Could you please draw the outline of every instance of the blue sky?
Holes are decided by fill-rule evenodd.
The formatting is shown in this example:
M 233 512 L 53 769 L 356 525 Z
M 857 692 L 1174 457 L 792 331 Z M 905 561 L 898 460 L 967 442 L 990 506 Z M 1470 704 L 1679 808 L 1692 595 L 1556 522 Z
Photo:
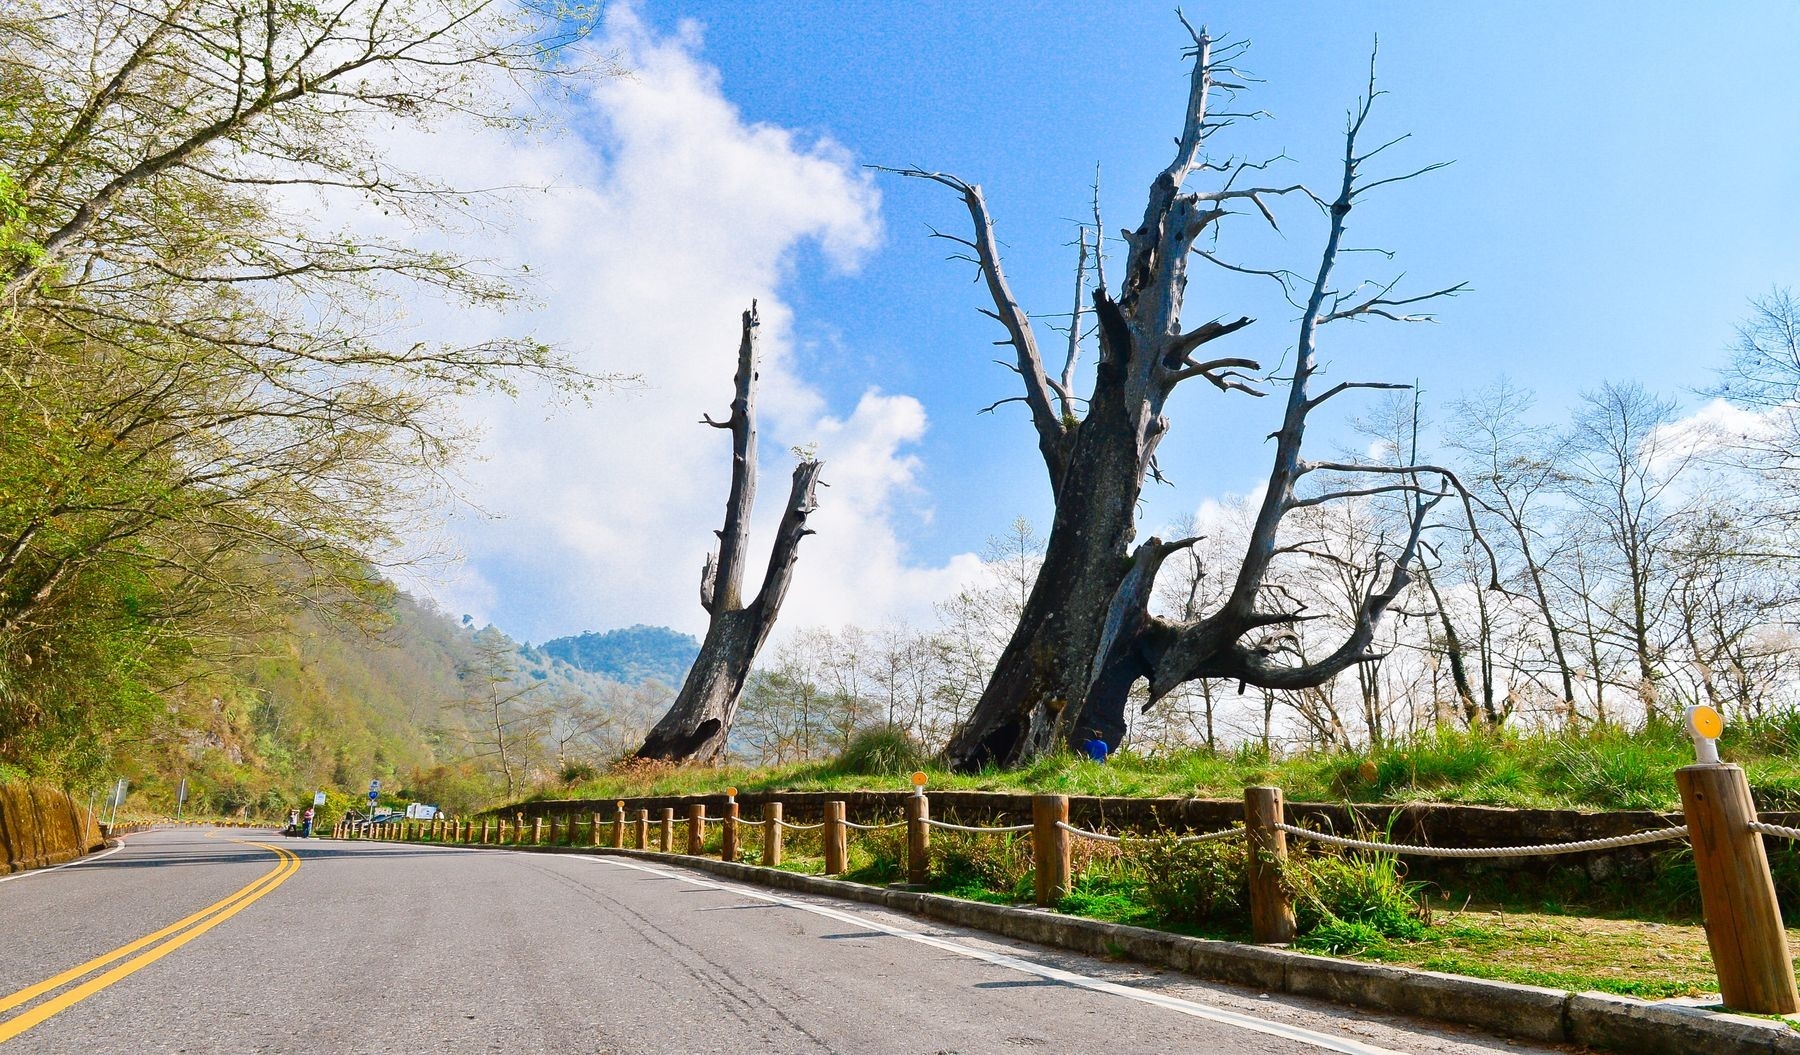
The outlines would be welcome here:
M 1390 152 L 1395 172 L 1438 160 L 1455 162 L 1359 207 L 1350 234 L 1397 255 L 1359 258 L 1369 276 L 1406 273 L 1405 289 L 1468 282 L 1473 291 L 1440 306 L 1440 322 L 1330 333 L 1323 354 L 1338 379 L 1420 380 L 1428 404 L 1441 404 L 1504 373 L 1539 392 L 1547 425 L 1564 420 L 1582 388 L 1631 377 L 1698 407 L 1690 391 L 1707 383 L 1748 298 L 1772 285 L 1800 282 L 1800 6 L 1773 4 L 1192 4 L 1186 12 L 1224 37 L 1254 44 L 1241 64 L 1262 80 L 1241 102 L 1272 116 L 1218 133 L 1215 153 L 1294 158 L 1269 180 L 1327 188 L 1333 181 L 1345 111 L 1363 90 L 1371 45 L 1380 37 L 1377 135 L 1413 137 Z M 1108 229 L 1134 226 L 1148 179 L 1167 162 L 1185 90 L 1184 32 L 1166 4 L 650 3 L 624 10 L 629 65 L 644 47 L 675 50 L 753 139 L 838 166 L 857 218 L 797 219 L 773 235 L 757 273 L 717 284 L 746 290 L 761 284 L 785 311 L 781 355 L 796 392 L 766 431 L 763 500 L 774 507 L 785 489 L 785 446 L 824 434 L 840 443 L 876 419 L 861 403 L 873 388 L 886 397 L 911 397 L 922 417 L 883 449 L 880 495 L 864 511 L 890 533 L 896 567 L 961 571 L 931 578 L 934 589 L 968 571 L 967 557 L 1018 513 L 1047 524 L 1050 498 L 1023 413 L 1017 406 L 976 412 L 1015 391 L 968 269 L 925 236 L 927 223 L 960 233 L 960 204 L 942 187 L 870 175 L 858 166 L 915 164 L 956 173 L 986 188 L 1017 295 L 1033 314 L 1066 313 L 1072 297 L 1072 239 L 1098 163 Z M 665 591 L 649 576 L 611 580 L 603 559 L 580 578 L 583 602 L 558 601 L 557 586 L 571 577 L 569 561 L 536 559 L 530 516 L 508 527 L 455 527 L 481 588 L 445 587 L 446 606 L 471 608 L 532 638 L 638 621 L 666 621 L 694 630 L 692 553 L 671 554 Z M 1251 489 L 1262 475 L 1274 403 L 1187 388 L 1170 404 L 1174 428 L 1161 448 L 1174 487 L 1153 487 L 1143 513 L 1147 531 L 1218 495 Z M 1195 265 L 1186 318 L 1249 313 L 1259 322 L 1217 348 L 1275 363 L 1292 344 L 1292 311 L 1259 284 Z M 1315 263 L 1320 222 L 1304 201 L 1279 207 L 1283 233 L 1267 233 L 1252 216 L 1224 227 L 1217 251 L 1233 261 L 1309 271 Z M 620 117 L 604 105 L 567 114 L 605 181 L 616 181 L 642 150 L 614 148 Z M 716 521 L 723 465 L 695 462 L 687 521 Z M 719 345 L 728 360 L 735 325 L 721 305 L 695 343 Z M 743 195 L 708 221 L 721 227 L 758 221 L 759 198 Z M 595 344 L 594 363 L 630 369 L 644 350 Z M 869 618 L 917 619 L 925 586 Z M 830 622 L 857 609 L 803 600 L 801 619 Z M 1348 439 L 1346 402 L 1336 423 L 1321 422 L 1317 451 Z M 583 553 L 635 544 L 629 533 L 582 544 Z M 629 415 L 634 397 L 605 400 L 592 413 Z M 823 577 L 797 593 L 823 598 L 833 590 Z

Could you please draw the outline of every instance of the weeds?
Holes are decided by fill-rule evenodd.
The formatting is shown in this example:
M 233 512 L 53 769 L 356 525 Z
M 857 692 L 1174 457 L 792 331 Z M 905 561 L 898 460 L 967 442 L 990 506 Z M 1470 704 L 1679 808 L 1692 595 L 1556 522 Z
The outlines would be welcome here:
M 1299 935 L 1296 944 L 1303 948 L 1332 953 L 1343 953 L 1373 947 L 1392 941 L 1413 941 L 1427 935 L 1426 911 L 1418 897 L 1423 884 L 1404 882 L 1393 858 L 1387 855 L 1355 853 L 1342 855 L 1312 855 L 1292 857 L 1283 878 L 1293 898 Z
M 1129 841 L 1125 853 L 1140 880 L 1144 898 L 1151 912 L 1159 919 L 1173 923 L 1202 924 L 1247 918 L 1247 879 L 1248 849 L 1243 839 L 1182 844 L 1174 835 L 1165 835 L 1149 839 Z

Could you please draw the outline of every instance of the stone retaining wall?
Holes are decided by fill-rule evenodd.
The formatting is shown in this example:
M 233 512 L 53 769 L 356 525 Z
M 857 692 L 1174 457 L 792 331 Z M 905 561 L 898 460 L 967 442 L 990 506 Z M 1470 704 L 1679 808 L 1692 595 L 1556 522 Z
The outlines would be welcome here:
M 56 865 L 75 859 L 103 844 L 101 832 L 85 808 L 65 792 L 29 785 L 0 785 L 0 874 Z

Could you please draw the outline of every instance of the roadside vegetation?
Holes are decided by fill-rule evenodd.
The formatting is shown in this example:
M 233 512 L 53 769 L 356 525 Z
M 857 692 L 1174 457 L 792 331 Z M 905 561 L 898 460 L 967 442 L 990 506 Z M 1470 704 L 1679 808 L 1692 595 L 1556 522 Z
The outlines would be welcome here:
M 1641 867 L 1599 881 L 1577 867 L 1527 872 L 1416 868 L 1387 854 L 1339 853 L 1295 845 L 1287 879 L 1294 896 L 1303 950 L 1507 981 L 1655 998 L 1702 995 L 1717 988 L 1703 930 L 1691 853 L 1684 844 L 1652 854 Z M 1693 761 L 1693 748 L 1678 728 L 1657 723 L 1641 731 L 1604 727 L 1550 734 L 1444 730 L 1380 749 L 1305 753 L 1277 759 L 1258 751 L 1179 751 L 1148 758 L 1125 753 L 1103 764 L 1059 754 L 1024 768 L 959 776 L 927 766 L 929 788 L 1129 796 L 1238 797 L 1249 784 L 1281 785 L 1291 801 L 1440 802 L 1584 809 L 1678 809 L 1673 770 Z M 1075 840 L 1072 891 L 1054 907 L 1063 913 L 1226 940 L 1249 939 L 1245 847 L 1240 841 L 1188 844 L 1163 835 L 1111 845 Z M 924 753 L 892 729 L 858 736 L 837 760 L 772 767 L 674 768 L 634 764 L 552 796 L 597 799 L 720 792 L 900 789 Z M 934 832 L 929 890 L 1002 905 L 1032 903 L 1032 848 L 1028 835 L 968 835 Z M 1729 726 L 1721 750 L 1746 768 L 1764 809 L 1800 808 L 1800 719 L 1769 718 Z M 846 880 L 880 885 L 904 880 L 904 829 L 853 832 Z M 1770 859 L 1790 926 L 1800 926 L 1800 850 L 1777 847 Z M 824 870 L 819 832 L 794 830 L 785 837 L 783 869 L 816 874 Z M 761 840 L 753 831 L 742 838 L 742 860 L 760 864 Z M 718 852 L 717 829 L 709 833 L 707 852 Z
M 1405 879 L 1386 855 L 1303 853 L 1294 855 L 1289 875 L 1301 931 L 1296 946 L 1305 951 L 1513 982 L 1655 999 L 1710 994 L 1717 984 L 1693 895 L 1680 889 L 1681 862 L 1675 854 L 1657 862 L 1657 879 L 1637 918 L 1609 907 L 1545 900 L 1550 884 L 1516 883 L 1502 899 Z M 1178 844 L 1171 838 L 1152 838 L 1115 846 L 1076 841 L 1074 889 L 1054 907 L 1068 914 L 1222 940 L 1247 941 L 1250 937 L 1243 843 Z M 945 895 L 999 904 L 1032 904 L 1032 865 L 1029 839 L 1024 836 L 974 836 L 940 832 L 933 836 L 933 867 L 927 889 Z M 847 880 L 881 886 L 905 879 L 904 831 L 857 832 L 851 843 Z M 790 831 L 784 841 L 783 869 L 816 875 L 823 870 L 823 851 L 817 831 Z M 1796 855 L 1786 853 L 1784 895 L 1800 898 Z M 746 837 L 740 850 L 746 863 L 760 863 L 760 841 Z M 716 828 L 707 838 L 707 853 L 718 853 Z
M 608 799 L 637 796 L 716 793 L 731 785 L 745 791 L 899 790 L 915 766 L 927 772 L 930 789 L 1059 793 L 1072 795 L 1238 797 L 1246 785 L 1280 785 L 1291 801 L 1436 802 L 1594 810 L 1678 808 L 1673 771 L 1693 761 L 1693 746 L 1676 726 L 1658 723 L 1636 731 L 1609 725 L 1547 733 L 1447 728 L 1377 748 L 1313 751 L 1275 757 L 1252 746 L 1224 752 L 1194 747 L 1146 757 L 1126 751 L 1101 764 L 1059 753 L 1022 768 L 959 775 L 925 764 L 925 753 L 888 729 L 862 735 L 837 759 L 758 767 L 687 768 L 633 763 L 574 786 L 542 789 L 536 798 Z M 1745 767 L 1762 809 L 1800 809 L 1800 713 L 1728 724 L 1721 746 L 1724 757 Z

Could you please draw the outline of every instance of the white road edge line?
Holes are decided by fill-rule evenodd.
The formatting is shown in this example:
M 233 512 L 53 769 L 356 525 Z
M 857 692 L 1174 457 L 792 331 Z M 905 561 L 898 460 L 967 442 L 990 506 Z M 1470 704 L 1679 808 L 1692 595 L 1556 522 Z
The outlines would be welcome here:
M 570 855 L 569 859 L 614 865 L 803 911 L 809 912 L 1020 972 L 1100 993 L 1121 997 L 1195 1017 L 1349 1055 L 1404 1055 L 1397 1051 L 1206 1005 L 1180 998 L 1154 993 L 991 951 L 965 946 L 956 942 L 899 927 L 856 914 L 732 885 L 727 885 L 616 858 Z
M 93 862 L 123 850 L 128 836 L 121 836 L 118 840 L 118 845 L 101 853 L 82 857 L 59 865 L 46 868 L 28 870 L 0 878 L 0 883 L 39 876 L 66 868 Z

